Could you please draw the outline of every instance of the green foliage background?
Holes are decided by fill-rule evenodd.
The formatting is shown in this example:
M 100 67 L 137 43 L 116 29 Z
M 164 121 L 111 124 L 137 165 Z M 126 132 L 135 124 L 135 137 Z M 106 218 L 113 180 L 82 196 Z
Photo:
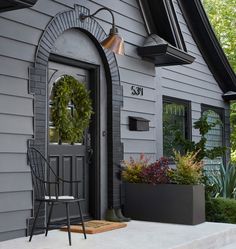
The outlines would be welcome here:
M 236 72 L 236 0 L 203 0 L 203 4 L 216 34 L 221 45 L 224 50 L 227 57 L 234 71 Z

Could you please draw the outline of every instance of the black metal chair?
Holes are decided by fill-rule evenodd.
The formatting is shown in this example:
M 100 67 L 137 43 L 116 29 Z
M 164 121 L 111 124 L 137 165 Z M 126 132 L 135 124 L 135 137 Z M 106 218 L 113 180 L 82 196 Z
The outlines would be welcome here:
M 40 209 L 42 203 L 46 203 L 50 205 L 49 215 L 48 216 L 48 220 L 46 226 L 45 236 L 47 236 L 51 220 L 52 211 L 55 204 L 61 204 L 59 203 L 65 204 L 66 210 L 67 223 L 69 244 L 70 246 L 71 244 L 70 215 L 69 208 L 70 204 L 74 203 L 78 203 L 80 217 L 84 235 L 85 240 L 86 239 L 86 235 L 83 216 L 80 203 L 82 200 L 77 195 L 69 196 L 61 196 L 60 191 L 61 187 L 60 184 L 65 183 L 73 185 L 74 183 L 78 188 L 79 181 L 70 181 L 63 179 L 56 175 L 46 158 L 42 155 L 40 151 L 33 147 L 29 147 L 27 153 L 28 162 L 31 168 L 31 172 L 34 189 L 35 201 L 39 202 L 38 209 L 36 213 L 30 234 L 29 242 L 32 239 L 35 228 L 36 223 Z M 46 175 L 53 176 L 53 181 L 45 180 Z

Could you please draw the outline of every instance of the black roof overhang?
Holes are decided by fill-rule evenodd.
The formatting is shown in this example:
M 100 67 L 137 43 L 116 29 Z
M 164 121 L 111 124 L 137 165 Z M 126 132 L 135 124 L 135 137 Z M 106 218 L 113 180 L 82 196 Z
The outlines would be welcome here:
M 11 11 L 9 10 L 14 10 L 22 8 L 28 8 L 33 6 L 38 0 L 3 0 L 5 1 L 0 1 L 0 12 Z
M 226 93 L 222 95 L 222 97 L 225 101 L 229 101 L 236 100 L 236 92 L 232 91 L 228 91 L 230 92 L 226 92 Z
M 174 65 L 191 64 L 195 59 L 196 58 L 192 56 L 184 51 L 177 48 L 169 44 L 159 44 L 152 46 L 148 46 L 138 47 L 137 51 L 140 56 L 148 60 L 153 62 L 156 66 L 169 66 Z
M 224 93 L 231 91 L 236 91 L 236 76 L 231 67 L 217 39 L 205 12 L 202 4 L 200 0 L 178 0 L 184 16 L 192 34 L 200 50 L 203 57 L 206 61 L 213 75 Z M 228 101 L 229 97 L 223 97 L 224 99 Z

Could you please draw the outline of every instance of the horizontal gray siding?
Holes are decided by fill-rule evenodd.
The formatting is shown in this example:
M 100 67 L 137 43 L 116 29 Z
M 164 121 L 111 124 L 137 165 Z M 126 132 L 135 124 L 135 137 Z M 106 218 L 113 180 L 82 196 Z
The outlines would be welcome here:
M 32 207 L 31 191 L 22 191 L 17 192 L 7 192 L 1 193 L 0 191 L 0 200 L 1 198 L 0 207 L 0 211 L 1 213 L 6 212 L 11 212 L 16 211 L 29 209 L 29 207 Z M 22 201 L 23 200 L 25 201 Z
M 25 154 L 25 152 L 19 153 L 5 153 L 1 152 L 0 155 L 0 163 L 1 161 L 0 173 L 5 173 L 24 172 L 30 172 L 30 167 L 28 166 L 26 161 L 27 161 Z
M 17 172 L 13 173 L 1 173 L 0 178 L 0 193 L 17 191 L 27 191 L 32 190 L 30 172 Z M 22 201 L 24 201 L 23 199 Z
M 6 114 L 2 114 L 1 116 L 0 114 L 0 131 L 3 133 L 14 134 L 18 134 L 33 135 L 32 122 L 32 117 L 22 116 L 10 115 Z
M 31 136 L 22 135 L 4 134 L 0 134 L 0 152 L 3 153 L 26 153 L 27 149 L 27 140 L 33 137 Z
M 6 234 L 7 231 L 8 236 L 10 233 L 15 231 L 20 230 L 23 232 L 25 231 L 26 227 L 26 220 L 30 215 L 31 211 L 29 210 L 25 211 L 17 211 L 0 213 L 0 221 L 1 219 L 0 228 L 0 233 L 2 233 Z
M 136 8 L 139 9 L 139 7 L 137 1 L 138 0 L 120 0 L 123 2 L 129 4 L 127 5 L 131 5 L 131 6 Z
M 29 62 L 27 62 L 14 58 L 8 58 L 10 57 L 0 55 L 0 65 L 1 63 L 0 71 L 0 75 L 6 77 L 15 77 L 16 79 L 21 78 L 19 79 L 24 79 L 28 80 L 28 72 Z M 26 89 L 25 87 L 24 92 L 27 93 L 27 88 Z M 2 79 L 1 82 L 3 82 Z M 13 69 L 14 67 L 14 71 Z
M 20 229 L 18 230 L 13 230 L 5 232 L 1 232 L 1 237 L 5 239 L 3 240 L 8 240 L 17 238 L 22 237 L 24 237 L 26 234 L 24 229 Z
M 1 94 L 16 96 L 21 97 L 30 97 L 27 92 L 26 94 L 26 90 L 28 87 L 28 80 L 23 78 L 18 77 L 14 75 L 0 75 Z

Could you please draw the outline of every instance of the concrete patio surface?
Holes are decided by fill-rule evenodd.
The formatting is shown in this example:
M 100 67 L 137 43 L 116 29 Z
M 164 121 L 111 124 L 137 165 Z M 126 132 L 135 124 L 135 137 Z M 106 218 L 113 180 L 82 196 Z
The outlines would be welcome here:
M 126 228 L 119 229 L 99 234 L 89 235 L 87 240 L 84 241 L 83 234 L 73 233 L 72 236 L 72 246 L 70 247 L 68 243 L 67 233 L 56 230 L 49 231 L 48 237 L 41 235 L 37 235 L 33 237 L 32 242 L 28 242 L 28 238 L 25 237 L 7 241 L 0 242 L 0 249 L 75 249 L 73 248 L 80 249 L 205 249 L 232 248 L 236 249 L 236 225 L 219 223 L 209 223 L 207 222 L 199 225 L 191 226 L 137 221 L 131 221 Z

